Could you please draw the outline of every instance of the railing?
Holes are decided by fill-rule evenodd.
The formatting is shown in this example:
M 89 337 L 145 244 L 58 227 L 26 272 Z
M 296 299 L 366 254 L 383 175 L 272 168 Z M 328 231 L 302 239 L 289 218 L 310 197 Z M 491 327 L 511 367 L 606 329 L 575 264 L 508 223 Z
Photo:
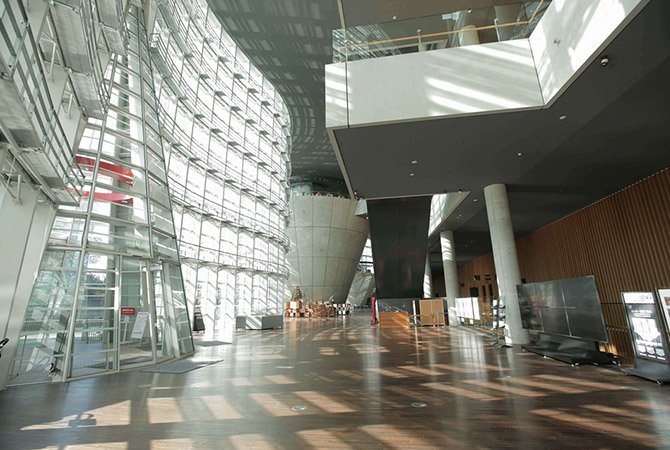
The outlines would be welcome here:
M 258 184 L 245 178 L 241 172 L 235 170 L 217 157 L 215 153 L 204 149 L 196 140 L 192 140 L 184 130 L 174 121 L 161 104 L 159 104 L 159 115 L 163 124 L 163 128 L 175 141 L 170 143 L 176 144 L 180 144 L 178 151 L 188 157 L 196 157 L 202 161 L 202 169 L 216 169 L 220 177 L 225 181 L 233 181 L 254 194 L 254 196 L 268 198 L 281 209 L 286 209 L 286 199 L 278 194 L 269 190 L 260 191 Z M 253 155 L 248 157 L 258 165 L 263 159 Z M 166 138 L 171 141 L 170 137 Z
M 526 38 L 530 35 L 552 0 L 540 0 L 538 1 L 527 1 L 510 5 L 499 6 L 453 12 L 443 14 L 333 30 L 333 62 L 343 62 L 397 55 L 407 53 L 456 47 L 467 45 Z
M 456 298 L 456 315 L 459 321 L 460 325 L 471 328 L 497 338 L 501 338 L 505 325 L 505 312 L 504 301 L 495 295 L 494 297 L 476 297 Z
M 240 255 L 235 253 L 225 252 L 215 248 L 212 248 L 179 240 L 180 255 L 182 263 L 188 263 L 192 261 L 198 264 L 216 266 L 222 268 L 230 268 L 238 270 L 256 272 L 288 278 L 290 270 L 287 265 L 266 259 L 262 259 L 251 256 Z M 216 255 L 215 259 L 209 259 L 205 256 L 209 254 Z
M 5 76 L 12 80 L 19 101 L 23 103 L 23 111 L 4 111 L 8 115 L 23 116 L 22 119 L 29 123 L 53 172 L 43 173 L 44 167 L 36 167 L 30 154 L 21 151 L 21 143 L 15 141 L 11 129 L 3 129 L 21 166 L 41 184 L 49 197 L 57 203 L 76 205 L 80 202 L 84 175 L 75 161 L 71 147 L 58 117 L 58 109 L 53 105 L 42 62 L 41 52 L 28 26 L 28 17 L 22 2 L 14 3 L 4 0 L 0 12 L 0 29 L 1 33 L 0 46 L 2 53 L 10 58 L 7 62 L 9 71 Z M 5 128 L 4 121 L 0 119 L 0 127 Z M 29 135 L 24 130 L 23 135 Z
M 178 180 L 170 177 L 171 195 L 179 204 L 183 204 L 188 209 L 194 211 L 202 215 L 207 215 L 210 219 L 227 224 L 235 228 L 243 227 L 248 229 L 252 234 L 265 236 L 287 249 L 290 240 L 283 230 L 274 226 L 269 221 L 265 222 L 261 220 L 258 216 L 251 217 L 239 212 L 224 211 L 221 205 L 222 213 L 212 211 L 203 204 L 207 201 L 202 194 L 193 191 Z M 179 191 L 184 195 L 175 194 L 175 186 L 179 186 Z
M 311 191 L 307 192 L 297 191 L 291 191 L 291 196 L 303 196 L 332 197 L 336 198 L 349 199 L 349 196 L 346 194 L 329 192 L 327 191 Z

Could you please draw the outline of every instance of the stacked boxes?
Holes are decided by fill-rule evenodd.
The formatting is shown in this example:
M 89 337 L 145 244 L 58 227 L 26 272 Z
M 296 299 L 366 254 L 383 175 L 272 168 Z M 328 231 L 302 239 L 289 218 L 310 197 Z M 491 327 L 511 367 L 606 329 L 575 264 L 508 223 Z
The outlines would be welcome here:
M 300 301 L 287 301 L 285 304 L 285 317 L 335 317 L 339 315 L 350 314 L 350 305 L 340 304 L 334 304 L 331 302 L 312 304 L 304 304 Z

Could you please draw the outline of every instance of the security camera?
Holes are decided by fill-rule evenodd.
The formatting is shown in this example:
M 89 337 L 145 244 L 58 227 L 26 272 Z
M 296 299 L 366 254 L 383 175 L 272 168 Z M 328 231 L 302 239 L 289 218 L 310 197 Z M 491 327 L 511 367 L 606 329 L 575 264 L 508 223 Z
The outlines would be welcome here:
M 602 67 L 606 67 L 609 63 L 609 58 L 607 56 L 603 56 L 601 59 L 600 64 Z

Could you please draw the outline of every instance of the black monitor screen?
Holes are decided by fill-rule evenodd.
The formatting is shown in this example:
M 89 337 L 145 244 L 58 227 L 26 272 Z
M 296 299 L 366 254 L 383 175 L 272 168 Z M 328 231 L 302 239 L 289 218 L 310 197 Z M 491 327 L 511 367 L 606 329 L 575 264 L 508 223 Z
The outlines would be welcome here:
M 527 329 L 603 342 L 608 342 L 607 333 L 602 313 L 602 309 L 594 276 L 526 284 L 522 284 L 517 286 L 522 323 L 523 327 Z
M 570 336 L 570 331 L 568 325 L 565 308 L 540 308 L 542 320 L 543 328 L 543 332 Z
M 585 277 L 561 280 L 561 285 L 566 307 L 570 308 L 601 309 L 601 306 L 595 282 L 594 276 Z
M 543 331 L 542 323 L 539 310 L 538 308 L 527 307 L 521 306 L 520 310 L 522 322 L 522 327 L 529 330 Z
M 608 339 L 605 327 L 601 320 L 603 320 L 601 311 L 594 309 L 578 309 L 566 308 L 567 312 L 571 336 L 579 337 L 596 341 L 607 342 Z
M 562 308 L 566 305 L 563 300 L 563 295 L 559 279 L 554 281 L 549 281 L 541 283 L 536 283 L 537 292 L 539 299 L 540 307 L 547 307 L 551 308 L 558 307 Z

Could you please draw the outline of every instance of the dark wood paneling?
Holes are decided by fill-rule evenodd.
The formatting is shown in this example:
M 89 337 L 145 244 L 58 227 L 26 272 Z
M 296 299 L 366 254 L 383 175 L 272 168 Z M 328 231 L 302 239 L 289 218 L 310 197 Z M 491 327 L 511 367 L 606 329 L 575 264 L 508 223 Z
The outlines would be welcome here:
M 625 358 L 632 358 L 633 352 L 620 293 L 625 291 L 648 290 L 670 286 L 670 170 L 666 169 L 583 209 L 518 240 L 517 245 L 521 277 L 530 282 L 595 275 L 610 340 L 607 350 Z M 461 295 L 468 295 L 469 287 L 475 285 L 472 277 L 475 273 L 494 272 L 493 257 L 489 254 L 459 269 L 459 280 L 466 285 L 461 290 Z

